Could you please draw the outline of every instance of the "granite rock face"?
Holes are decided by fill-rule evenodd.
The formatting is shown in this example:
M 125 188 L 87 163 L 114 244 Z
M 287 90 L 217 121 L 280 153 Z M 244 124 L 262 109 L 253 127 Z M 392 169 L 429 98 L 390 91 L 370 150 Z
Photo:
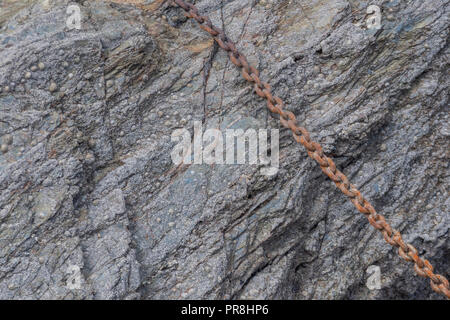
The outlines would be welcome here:
M 411 265 L 403 262 L 344 196 L 329 181 L 303 150 L 266 110 L 266 106 L 209 36 L 167 1 L 88 1 L 40 0 L 19 2 L 4 0 L 0 20 L 0 299 L 427 299 L 442 299 L 431 290 L 427 281 L 416 276 Z M 450 129 L 448 103 L 449 73 L 449 0 L 408 1 L 304 0 L 281 1 L 263 0 L 203 0 L 194 2 L 218 26 L 222 28 L 256 67 L 307 129 L 381 213 L 434 265 L 437 272 L 450 276 L 448 170 Z M 280 128 L 280 168 L 274 176 L 261 175 L 261 165 L 174 165 L 170 156 L 175 144 L 170 138 L 175 129 L 186 128 L 191 132 L 197 120 L 204 128 L 237 129 Z M 381 29 L 367 28 L 366 9 L 372 4 L 381 8 Z M 80 7 L 81 29 L 69 29 L 67 6 Z M 381 281 L 378 289 L 366 285 L 374 270 L 380 270 Z

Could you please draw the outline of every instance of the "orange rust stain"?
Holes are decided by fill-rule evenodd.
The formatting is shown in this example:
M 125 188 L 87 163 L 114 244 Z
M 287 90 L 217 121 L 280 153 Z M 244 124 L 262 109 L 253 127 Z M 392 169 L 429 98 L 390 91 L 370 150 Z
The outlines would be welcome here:
M 153 11 L 157 10 L 166 0 L 156 0 L 156 1 L 151 4 L 150 4 L 146 6 L 142 6 L 143 9 Z
M 214 40 L 212 39 L 208 39 L 208 40 L 200 42 L 186 46 L 186 48 L 190 51 L 194 53 L 198 53 L 202 52 L 207 49 L 212 47 L 214 42 Z
M 130 4 L 137 5 L 143 9 L 146 10 L 154 11 L 158 9 L 163 3 L 163 2 L 167 0 L 157 0 L 152 3 L 148 5 L 144 5 L 142 4 L 146 1 L 142 0 L 104 0 L 102 1 L 111 2 L 125 4 Z
M 119 3 L 134 4 L 141 4 L 145 1 L 143 0 L 104 0 L 102 1 L 111 2 Z

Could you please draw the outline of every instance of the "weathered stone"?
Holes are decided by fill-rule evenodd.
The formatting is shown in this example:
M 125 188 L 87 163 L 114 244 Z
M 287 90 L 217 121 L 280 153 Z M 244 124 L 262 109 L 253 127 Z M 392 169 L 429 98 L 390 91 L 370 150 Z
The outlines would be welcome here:
M 182 17 L 182 12 L 165 1 L 85 1 L 81 6 L 82 30 L 66 29 L 66 8 L 73 1 L 5 1 L 11 6 L 0 15 L 0 138 L 9 135 L 14 143 L 1 142 L 8 151 L 0 154 L 0 299 L 46 298 L 155 299 L 275 299 L 441 299 L 430 289 L 428 281 L 415 276 L 412 266 L 402 261 L 344 196 L 334 187 L 286 130 L 280 130 L 280 171 L 273 177 L 264 177 L 257 166 L 213 165 L 174 166 L 170 157 L 174 144 L 170 139 L 174 128 L 193 128 L 194 121 L 203 121 L 205 128 L 280 128 L 278 121 L 267 114 L 265 102 L 258 98 L 222 50 L 217 50 L 210 36 Z M 273 86 L 273 93 L 281 97 L 313 136 L 374 205 L 443 275 L 449 276 L 449 260 L 448 135 L 448 19 L 450 8 L 444 0 L 394 1 L 315 0 L 307 1 L 200 0 L 195 2 L 201 12 L 210 16 L 214 24 L 222 28 Z M 379 31 L 366 28 L 365 11 L 369 4 L 380 5 L 386 13 Z M 381 285 L 368 280 L 369 270 L 381 270 Z M 49 85 L 52 81 L 64 90 L 64 95 L 50 94 Z M 34 71 L 22 85 L 20 81 L 29 70 Z M 67 280 L 76 276 L 77 289 Z

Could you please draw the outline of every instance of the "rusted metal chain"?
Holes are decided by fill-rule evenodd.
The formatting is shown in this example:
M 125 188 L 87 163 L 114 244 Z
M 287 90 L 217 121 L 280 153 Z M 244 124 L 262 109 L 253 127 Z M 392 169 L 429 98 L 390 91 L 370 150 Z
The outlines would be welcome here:
M 308 155 L 318 163 L 323 171 L 350 200 L 360 213 L 365 215 L 371 225 L 381 232 L 386 242 L 398 249 L 398 253 L 404 260 L 414 263 L 414 269 L 419 276 L 428 277 L 433 290 L 444 295 L 450 299 L 449 281 L 443 276 L 433 272 L 433 267 L 428 260 L 419 257 L 417 249 L 410 244 L 404 242 L 399 231 L 392 228 L 386 221 L 383 215 L 377 213 L 371 204 L 363 197 L 361 193 L 336 166 L 333 160 L 325 155 L 320 144 L 311 140 L 309 132 L 305 128 L 298 126 L 295 115 L 289 111 L 283 110 L 284 104 L 280 98 L 272 94 L 270 85 L 260 79 L 258 70 L 249 64 L 245 56 L 239 52 L 235 45 L 220 28 L 214 26 L 208 16 L 200 15 L 197 8 L 192 4 L 183 0 L 172 0 L 175 4 L 183 9 L 187 17 L 195 20 L 201 28 L 210 34 L 222 49 L 228 52 L 231 62 L 242 70 L 242 76 L 248 81 L 254 84 L 255 93 L 259 96 L 266 99 L 268 108 L 271 112 L 279 115 L 281 124 L 292 131 L 294 139 L 305 147 Z

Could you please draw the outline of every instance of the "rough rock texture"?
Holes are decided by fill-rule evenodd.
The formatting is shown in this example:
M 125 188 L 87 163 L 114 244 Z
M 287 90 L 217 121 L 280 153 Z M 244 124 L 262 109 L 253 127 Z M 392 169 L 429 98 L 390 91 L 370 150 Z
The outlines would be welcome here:
M 350 202 L 332 185 L 285 129 L 280 131 L 280 171 L 273 177 L 262 176 L 257 165 L 173 165 L 171 133 L 182 126 L 192 131 L 194 121 L 203 121 L 206 128 L 281 128 L 237 70 L 207 34 L 165 1 L 80 1 L 82 30 L 69 30 L 66 26 L 68 0 L 3 1 L 0 16 L 0 246 L 0 299 L 78 299 L 254 299 L 441 299 L 430 288 L 428 282 L 416 276 L 411 265 L 402 261 Z M 194 3 L 232 38 L 298 118 L 377 208 L 443 275 L 450 276 L 448 169 L 450 127 L 448 118 L 449 54 L 448 40 L 450 1 L 438 0 L 348 1 L 340 0 L 201 0 Z M 382 9 L 382 30 L 366 29 L 366 8 L 373 3 Z M 381 268 L 381 290 L 368 290 L 366 270 L 374 265 Z M 68 286 L 73 266 L 81 268 L 79 288 Z

